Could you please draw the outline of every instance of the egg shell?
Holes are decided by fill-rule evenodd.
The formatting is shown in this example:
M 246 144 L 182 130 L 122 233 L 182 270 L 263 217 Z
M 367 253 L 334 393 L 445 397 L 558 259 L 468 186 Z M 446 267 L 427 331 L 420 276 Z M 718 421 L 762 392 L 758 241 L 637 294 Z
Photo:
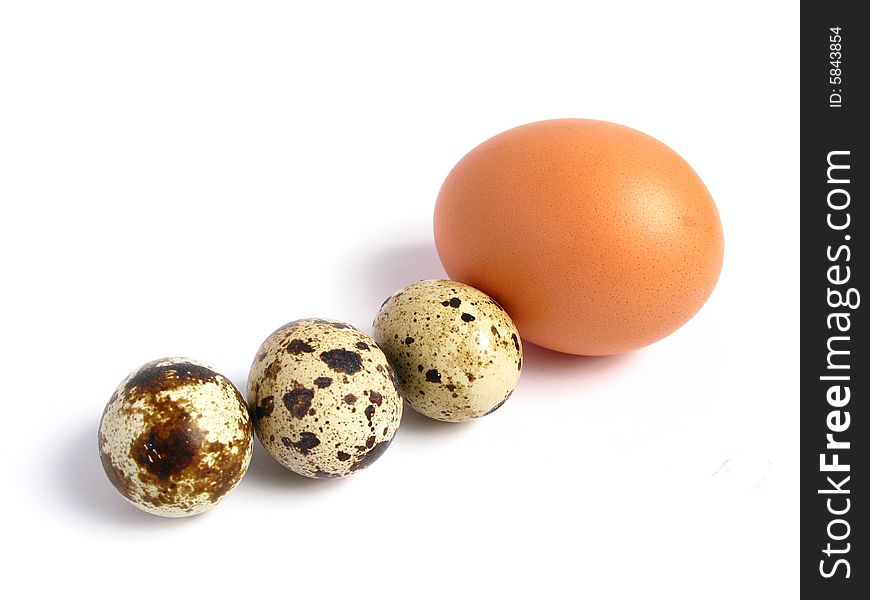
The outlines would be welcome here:
M 202 363 L 187 358 L 165 358 L 148 363 L 131 373 L 118 387 L 105 407 L 99 429 L 99 454 L 105 471 L 111 482 L 128 501 L 144 511 L 161 516 L 174 517 L 194 515 L 214 506 L 236 487 L 248 468 L 252 453 L 252 428 L 244 398 L 230 380 Z
M 374 321 L 374 336 L 396 370 L 404 397 L 411 407 L 425 415 L 442 421 L 463 422 L 489 414 L 503 405 L 517 385 L 522 367 L 522 344 L 517 329 L 508 315 L 495 300 L 475 288 L 458 282 L 445 280 L 425 280 L 410 285 L 400 290 L 385 301 Z
M 260 347 L 250 370 L 248 396 L 258 437 L 268 452 L 285 467 L 307 477 L 327 479 L 350 475 L 370 465 L 383 454 L 391 442 L 401 420 L 403 406 L 393 370 L 382 351 L 370 336 L 342 322 L 320 319 L 304 319 L 287 324 L 268 337 Z
M 513 318 L 524 339 L 553 350 L 582 355 L 608 355 L 632 350 L 659 340 L 685 324 L 704 304 L 717 282 L 723 259 L 723 234 L 714 199 L 693 169 L 675 151 L 652 137 L 623 125 L 586 119 L 559 119 L 528 124 L 499 134 L 470 151 L 451 171 L 438 194 L 434 216 L 434 234 L 439 255 L 448 274 L 497 298 Z

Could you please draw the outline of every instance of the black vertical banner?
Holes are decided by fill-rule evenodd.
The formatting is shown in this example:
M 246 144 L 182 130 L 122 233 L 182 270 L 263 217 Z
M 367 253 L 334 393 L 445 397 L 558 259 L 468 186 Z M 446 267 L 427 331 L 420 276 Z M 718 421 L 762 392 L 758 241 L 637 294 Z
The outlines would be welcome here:
M 868 279 L 867 239 L 870 235 L 868 136 L 870 101 L 865 89 L 870 67 L 867 55 L 870 21 L 857 13 L 864 3 L 816 2 L 801 4 L 800 59 L 801 144 L 800 157 L 801 199 L 801 399 L 801 589 L 806 598 L 870 599 L 870 534 L 867 530 L 870 511 L 870 466 L 867 449 L 870 444 L 870 358 L 866 352 L 870 339 L 866 302 L 870 303 Z

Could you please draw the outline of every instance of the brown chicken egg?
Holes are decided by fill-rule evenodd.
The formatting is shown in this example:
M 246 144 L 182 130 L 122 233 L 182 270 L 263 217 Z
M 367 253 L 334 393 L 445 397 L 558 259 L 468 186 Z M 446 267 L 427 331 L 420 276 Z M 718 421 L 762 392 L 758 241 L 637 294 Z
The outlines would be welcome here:
M 434 214 L 435 239 L 440 259 L 451 278 L 472 285 L 498 300 L 513 319 L 524 339 L 556 351 L 585 355 L 606 355 L 629 351 L 660 340 L 686 323 L 704 304 L 717 282 L 723 259 L 723 234 L 716 206 L 699 176 L 675 151 L 653 137 L 619 124 L 585 119 L 560 119 L 527 124 L 497 135 L 470 151 L 449 173 L 439 193 Z

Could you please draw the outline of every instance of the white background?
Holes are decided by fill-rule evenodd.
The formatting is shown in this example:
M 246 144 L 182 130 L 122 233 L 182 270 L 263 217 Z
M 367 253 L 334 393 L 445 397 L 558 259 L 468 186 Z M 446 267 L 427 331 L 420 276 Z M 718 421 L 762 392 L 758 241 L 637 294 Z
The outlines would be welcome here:
M 5 2 L 0 10 L 0 160 L 3 410 L 2 586 L 21 595 L 83 591 L 91 598 L 236 597 L 345 598 L 790 598 L 797 597 L 798 485 L 798 6 L 792 2 L 733 2 L 719 8 L 700 2 L 433 3 L 424 9 L 400 2 L 161 2 L 32 2 Z M 702 312 L 676 334 L 644 350 L 612 358 L 577 358 L 528 347 L 520 386 L 505 408 L 466 426 L 431 422 L 409 410 L 391 449 L 369 470 L 341 481 L 310 481 L 285 471 L 257 446 L 251 468 L 239 487 L 218 508 L 193 519 L 167 520 L 140 513 L 119 496 L 102 473 L 96 446 L 97 421 L 112 390 L 129 371 L 152 358 L 182 354 L 210 362 L 244 390 L 248 367 L 260 342 L 281 323 L 305 316 L 338 318 L 367 330 L 382 300 L 399 287 L 422 278 L 443 276 L 430 233 L 434 199 L 449 168 L 473 146 L 503 130 L 529 121 L 566 116 L 613 120 L 651 133 L 681 153 L 702 176 L 717 202 L 725 230 L 726 258 L 719 286 Z

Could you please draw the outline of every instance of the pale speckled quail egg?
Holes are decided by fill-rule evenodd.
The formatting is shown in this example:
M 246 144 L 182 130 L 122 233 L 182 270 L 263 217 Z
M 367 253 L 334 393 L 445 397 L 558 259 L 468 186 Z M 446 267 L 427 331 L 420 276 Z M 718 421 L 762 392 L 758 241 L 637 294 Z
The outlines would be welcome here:
M 475 288 L 455 281 L 439 280 L 425 280 L 410 285 L 395 293 L 384 302 L 374 322 L 374 337 L 396 370 L 404 398 L 417 411 L 432 418 L 444 421 L 461 422 L 489 414 L 501 406 L 512 393 L 518 381 L 522 365 L 522 344 L 517 329 L 508 315 L 495 300 Z
M 261 346 L 251 367 L 248 386 L 248 400 L 254 420 L 255 431 L 267 451 L 285 467 L 307 477 L 328 479 L 349 475 L 372 464 L 388 447 L 400 423 L 403 406 L 393 370 L 382 351 L 370 336 L 344 323 L 320 319 L 306 319 L 288 323 L 268 337 Z
M 105 407 L 99 429 L 99 453 L 105 472 L 112 483 L 127 500 L 144 511 L 161 516 L 179 517 L 197 514 L 212 507 L 237 485 L 248 468 L 252 453 L 252 427 L 243 397 L 230 380 L 201 363 L 186 358 L 165 358 L 145 364 L 122 381 Z

